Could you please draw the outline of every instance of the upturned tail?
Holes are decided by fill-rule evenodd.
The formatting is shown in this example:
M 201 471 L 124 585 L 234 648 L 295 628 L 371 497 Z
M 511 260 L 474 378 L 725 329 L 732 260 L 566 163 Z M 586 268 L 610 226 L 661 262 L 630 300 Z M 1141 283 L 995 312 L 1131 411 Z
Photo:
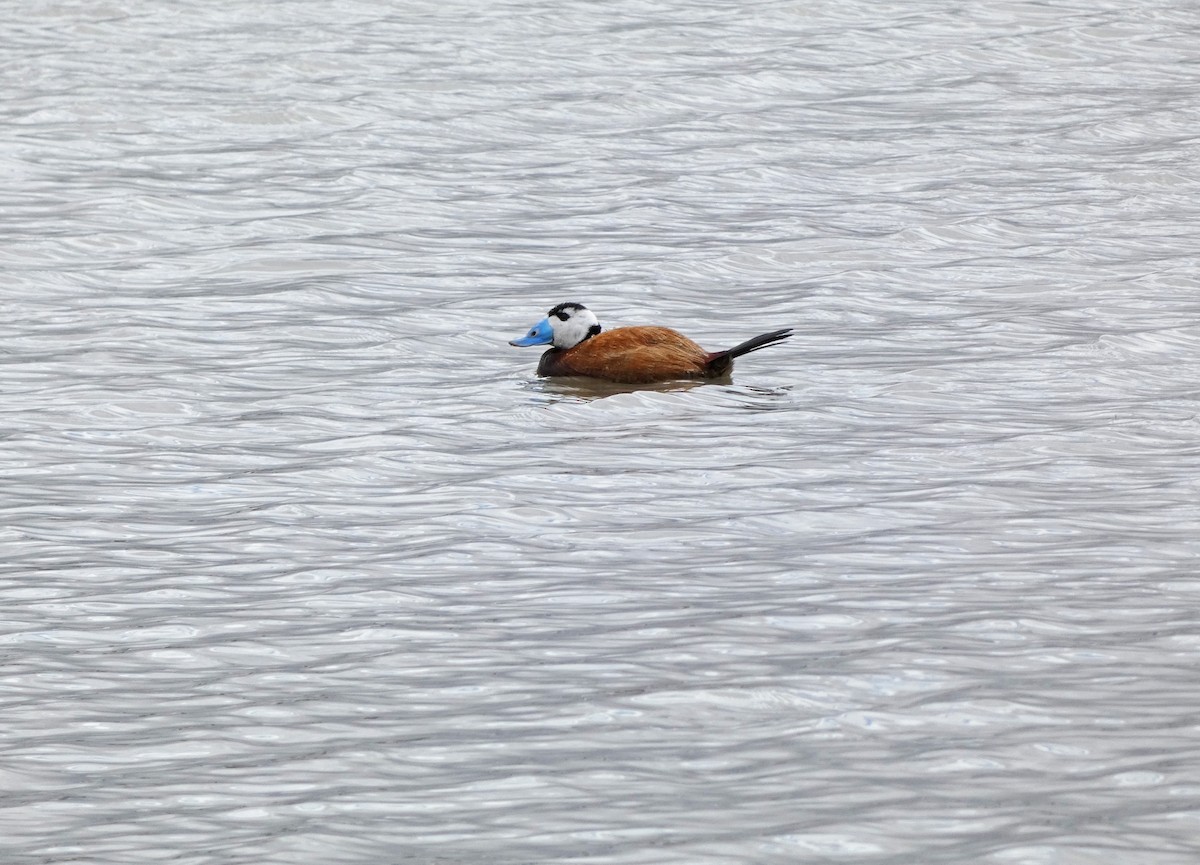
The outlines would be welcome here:
M 718 377 L 728 374 L 732 368 L 733 359 L 771 345 L 788 338 L 792 333 L 792 328 L 785 328 L 756 336 L 730 349 L 712 353 L 706 363 L 706 370 L 711 377 Z

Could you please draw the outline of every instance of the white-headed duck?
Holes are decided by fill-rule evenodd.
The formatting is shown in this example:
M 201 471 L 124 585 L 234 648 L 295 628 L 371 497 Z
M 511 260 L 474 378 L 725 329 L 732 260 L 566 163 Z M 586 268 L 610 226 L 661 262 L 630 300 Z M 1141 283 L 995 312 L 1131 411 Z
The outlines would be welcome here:
M 731 372 L 734 359 L 787 338 L 792 332 L 790 328 L 777 330 L 754 337 L 730 349 L 711 353 L 673 329 L 656 326 L 632 326 L 603 331 L 594 313 L 581 303 L 559 303 L 524 336 L 510 341 L 512 346 L 552 345 L 540 358 L 537 373 L 543 376 L 585 376 L 620 383 L 640 384 L 682 379 L 708 379 L 724 377 Z

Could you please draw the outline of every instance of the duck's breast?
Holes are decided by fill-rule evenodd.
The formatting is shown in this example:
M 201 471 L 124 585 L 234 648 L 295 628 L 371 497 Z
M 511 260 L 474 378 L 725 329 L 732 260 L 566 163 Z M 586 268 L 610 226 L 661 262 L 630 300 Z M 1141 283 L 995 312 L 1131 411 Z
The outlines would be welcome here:
M 649 326 L 619 328 L 596 335 L 568 350 L 546 352 L 539 370 L 543 375 L 579 375 L 626 383 L 643 383 L 704 376 L 709 354 L 695 342 L 669 328 Z

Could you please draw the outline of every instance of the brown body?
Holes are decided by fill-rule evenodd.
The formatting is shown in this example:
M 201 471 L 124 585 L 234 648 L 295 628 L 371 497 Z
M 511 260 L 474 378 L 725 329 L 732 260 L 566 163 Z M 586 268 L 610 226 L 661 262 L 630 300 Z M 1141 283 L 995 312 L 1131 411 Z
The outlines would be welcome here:
M 708 352 L 696 343 L 674 330 L 656 326 L 632 326 L 599 333 L 568 349 L 553 348 L 542 354 L 537 373 L 544 376 L 586 376 L 621 383 L 639 384 L 682 379 L 722 378 L 731 371 L 733 358 L 784 338 L 787 332 L 781 331 L 763 335 L 726 351 Z

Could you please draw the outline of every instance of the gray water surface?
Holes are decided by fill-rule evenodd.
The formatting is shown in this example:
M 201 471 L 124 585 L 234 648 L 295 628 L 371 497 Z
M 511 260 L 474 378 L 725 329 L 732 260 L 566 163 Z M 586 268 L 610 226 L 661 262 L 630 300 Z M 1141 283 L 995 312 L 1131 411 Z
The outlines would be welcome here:
M 0 859 L 7 864 L 331 865 L 335 863 L 868 863 L 872 865 L 1192 865 L 1200 855 L 1200 243 L 1200 10 L 1189 2 L 550 2 L 116 3 L 9 4 L 0 55 L 0 388 Z M 713 350 L 789 325 L 791 341 L 740 359 L 731 383 L 629 389 L 536 379 L 537 350 L 506 345 L 560 300 L 587 302 L 605 324 L 674 325 Z

